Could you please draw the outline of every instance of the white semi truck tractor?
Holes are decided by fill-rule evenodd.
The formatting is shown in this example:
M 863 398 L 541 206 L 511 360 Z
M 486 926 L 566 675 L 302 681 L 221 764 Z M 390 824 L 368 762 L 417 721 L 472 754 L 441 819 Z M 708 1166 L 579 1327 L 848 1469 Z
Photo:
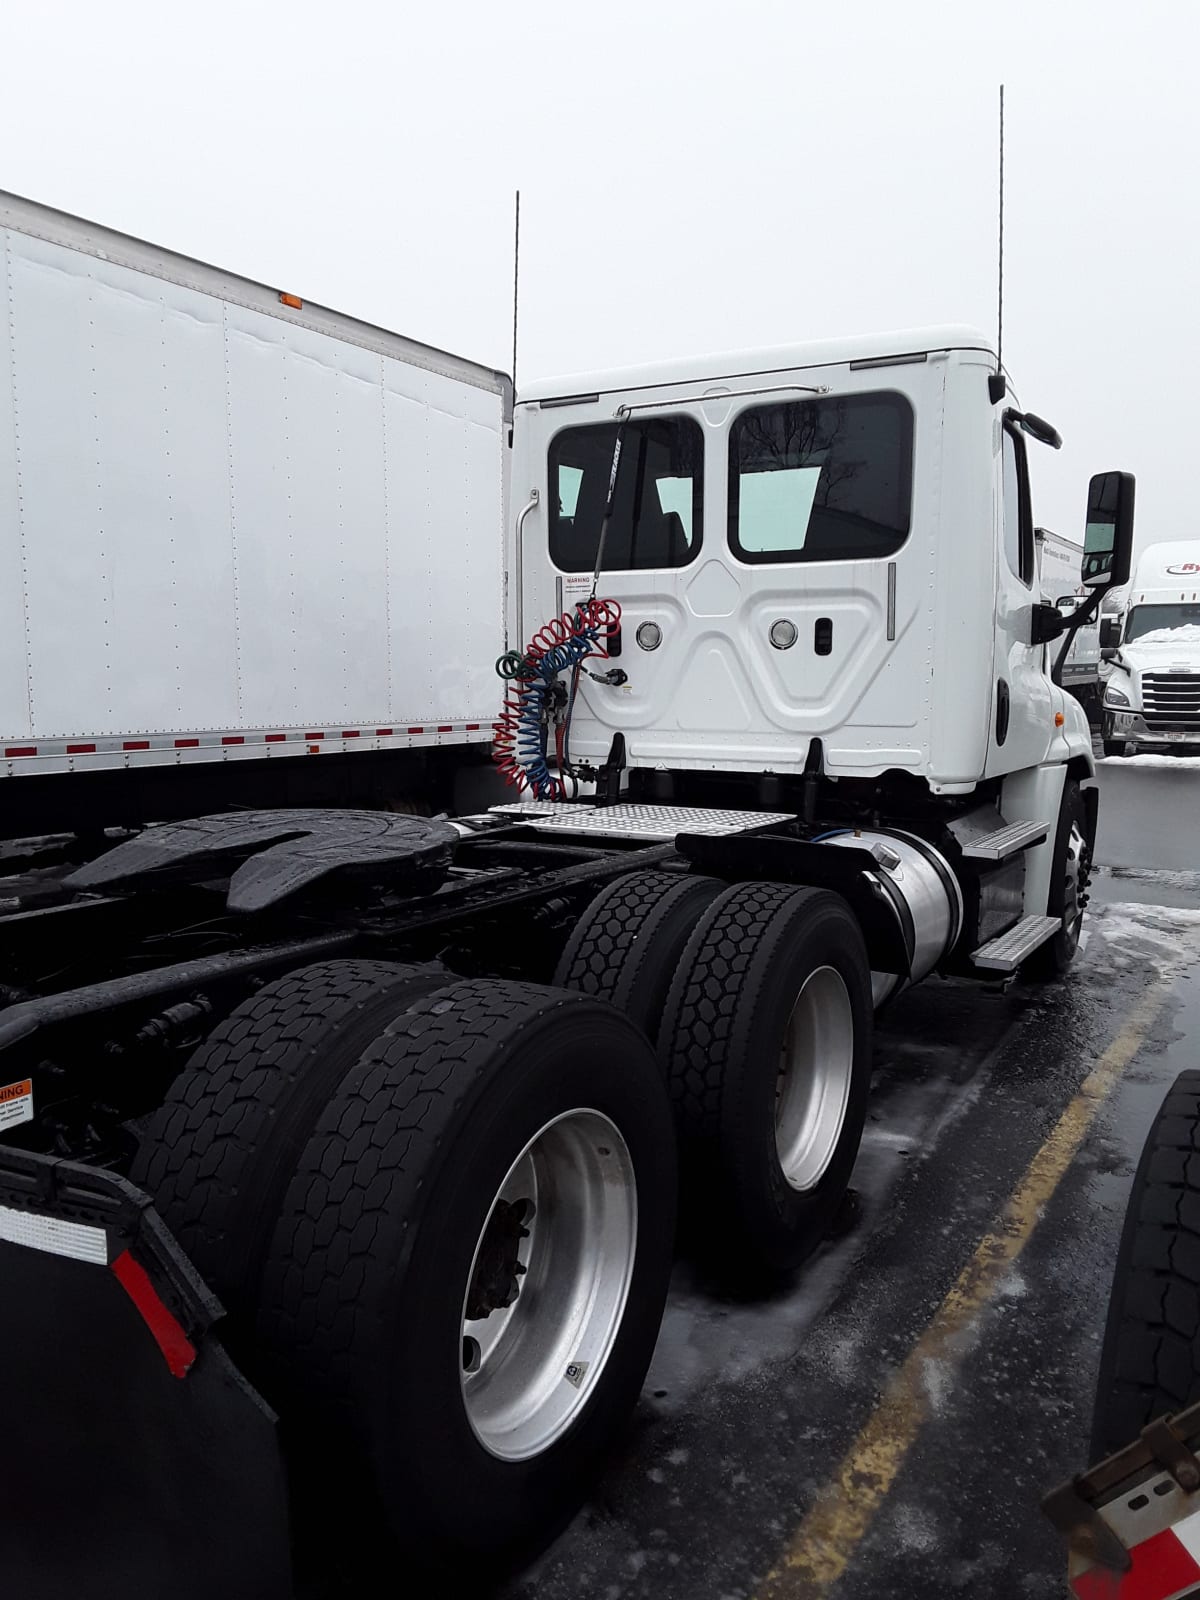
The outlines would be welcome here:
M 1122 614 L 1102 622 L 1104 655 L 1111 665 L 1104 692 L 1102 733 L 1105 755 L 1123 756 L 1145 749 L 1170 749 L 1184 754 L 1200 751 L 1200 540 L 1162 542 L 1149 546 L 1139 556 Z
M 1026 453 L 1059 437 L 1019 404 L 985 337 L 953 327 L 687 360 L 529 387 L 506 425 L 504 384 L 483 370 L 295 306 L 291 299 L 22 202 L 8 208 L 6 393 L 23 399 L 0 415 L 0 556 L 27 585 L 9 607 L 7 796 L 80 780 L 70 761 L 105 761 L 132 792 L 124 825 L 10 843 L 0 898 L 0 1348 L 10 1480 L 0 1503 L 8 1589 L 30 1600 L 86 1593 L 289 1596 L 299 1580 L 422 1568 L 446 1588 L 520 1560 L 564 1523 L 636 1400 L 656 1339 L 677 1237 L 725 1276 L 777 1279 L 819 1245 L 844 1198 L 868 1108 L 874 1009 L 934 974 L 983 984 L 1063 971 L 1078 949 L 1098 807 L 1086 717 L 1058 679 L 1072 636 L 1129 568 L 1134 483 L 1120 472 L 1092 479 L 1080 581 L 1092 597 L 1067 623 L 1040 588 Z M 478 730 L 481 654 L 494 668 L 495 793 L 433 816 L 307 804 L 204 808 L 221 754 L 261 739 L 252 761 L 304 775 L 334 730 L 355 764 L 386 758 L 408 707 Z M 125 586 L 143 581 L 181 612 L 156 614 L 133 670 Z M 146 818 L 142 740 L 174 774 L 167 818 Z M 50 624 L 56 550 L 70 635 Z M 154 463 L 137 493 L 121 431 Z M 190 639 L 184 617 L 199 604 L 218 638 Z M 95 368 L 86 406 L 62 376 Z M 308 563 L 327 577 L 328 638 Z M 85 624 L 85 592 L 106 607 L 107 626 Z M 208 442 L 170 445 L 181 417 Z M 266 754 L 298 732 L 295 760 Z M 56 393 L 71 428 L 47 426 Z

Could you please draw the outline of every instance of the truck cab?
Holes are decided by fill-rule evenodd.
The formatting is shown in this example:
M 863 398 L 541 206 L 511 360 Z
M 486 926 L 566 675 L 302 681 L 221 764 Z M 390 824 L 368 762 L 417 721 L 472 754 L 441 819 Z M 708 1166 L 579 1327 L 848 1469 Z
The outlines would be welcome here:
M 520 508 L 516 632 L 567 609 L 597 588 L 622 607 L 620 683 L 581 677 L 569 722 L 570 760 L 603 764 L 620 734 L 623 768 L 635 794 L 660 799 L 743 793 L 776 805 L 813 770 L 842 793 L 870 788 L 897 812 L 909 796 L 1000 804 L 1006 816 L 1055 820 L 1067 772 L 1083 783 L 1094 773 L 1087 719 L 1078 702 L 1052 679 L 1048 642 L 1063 626 L 1045 618 L 1029 486 L 1026 440 L 1057 435 L 1021 413 L 1008 383 L 997 402 L 996 356 L 987 338 L 968 328 L 944 327 L 583 376 L 526 387 L 516 409 L 511 499 Z M 597 558 L 617 434 L 622 444 L 610 522 Z M 1028 864 L 1039 882 L 1048 874 L 1054 828 Z
M 1151 747 L 1200 751 L 1200 541 L 1172 541 L 1149 546 L 1139 558 L 1123 614 L 1103 622 L 1103 651 L 1111 666 L 1103 697 L 1103 735 L 1105 754 L 1119 756 Z

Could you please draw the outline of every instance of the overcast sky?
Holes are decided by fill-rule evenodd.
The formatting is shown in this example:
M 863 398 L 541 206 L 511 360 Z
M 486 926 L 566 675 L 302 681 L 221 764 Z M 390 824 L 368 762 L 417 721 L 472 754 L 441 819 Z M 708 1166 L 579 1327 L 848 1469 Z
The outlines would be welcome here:
M 1024 405 L 1052 419 L 1067 441 L 1058 457 L 1033 446 L 1036 520 L 1079 539 L 1088 475 L 1115 466 L 1137 473 L 1139 541 L 1195 535 L 1199 359 L 1200 4 L 1193 0 L 988 0 L 843 0 L 818 7 L 807 0 L 684 0 L 430 5 L 208 0 L 203 5 L 13 0 L 4 8 L 0 186 L 184 251 L 496 366 L 510 366 L 512 188 L 523 189 L 520 379 L 703 352 L 955 320 L 995 331 L 996 85 L 1006 82 L 1008 179 L 1005 356 Z

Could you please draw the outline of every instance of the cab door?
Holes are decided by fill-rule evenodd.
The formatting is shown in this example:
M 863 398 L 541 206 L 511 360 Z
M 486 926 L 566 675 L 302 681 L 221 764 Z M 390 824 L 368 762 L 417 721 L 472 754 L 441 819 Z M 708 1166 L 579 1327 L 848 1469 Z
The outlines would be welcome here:
M 1053 730 L 1052 689 L 1045 661 L 1046 645 L 1032 645 L 1033 608 L 1040 598 L 1037 580 L 1035 539 L 1025 441 L 1016 425 L 1006 418 L 998 428 L 995 480 L 995 557 L 996 587 L 993 664 L 993 699 L 986 775 L 997 775 L 1038 765 L 1044 760 Z

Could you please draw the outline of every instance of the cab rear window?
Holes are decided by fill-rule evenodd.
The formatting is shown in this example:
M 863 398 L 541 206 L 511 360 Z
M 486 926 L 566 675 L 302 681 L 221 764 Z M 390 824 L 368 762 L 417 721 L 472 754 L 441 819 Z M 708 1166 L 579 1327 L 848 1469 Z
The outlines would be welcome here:
M 601 570 L 612 571 L 681 567 L 689 563 L 699 551 L 702 534 L 703 492 L 703 436 L 699 424 L 689 417 L 654 417 L 627 421 L 624 427 L 613 514 L 605 541 Z M 549 554 L 554 565 L 564 572 L 594 571 L 617 431 L 615 423 L 568 429 L 554 437 L 549 450 Z
M 753 407 L 739 414 L 731 426 L 729 450 L 729 542 L 736 556 L 751 563 L 788 563 L 889 557 L 903 544 L 911 527 L 913 414 L 907 399 L 893 392 L 862 395 L 794 400 Z

